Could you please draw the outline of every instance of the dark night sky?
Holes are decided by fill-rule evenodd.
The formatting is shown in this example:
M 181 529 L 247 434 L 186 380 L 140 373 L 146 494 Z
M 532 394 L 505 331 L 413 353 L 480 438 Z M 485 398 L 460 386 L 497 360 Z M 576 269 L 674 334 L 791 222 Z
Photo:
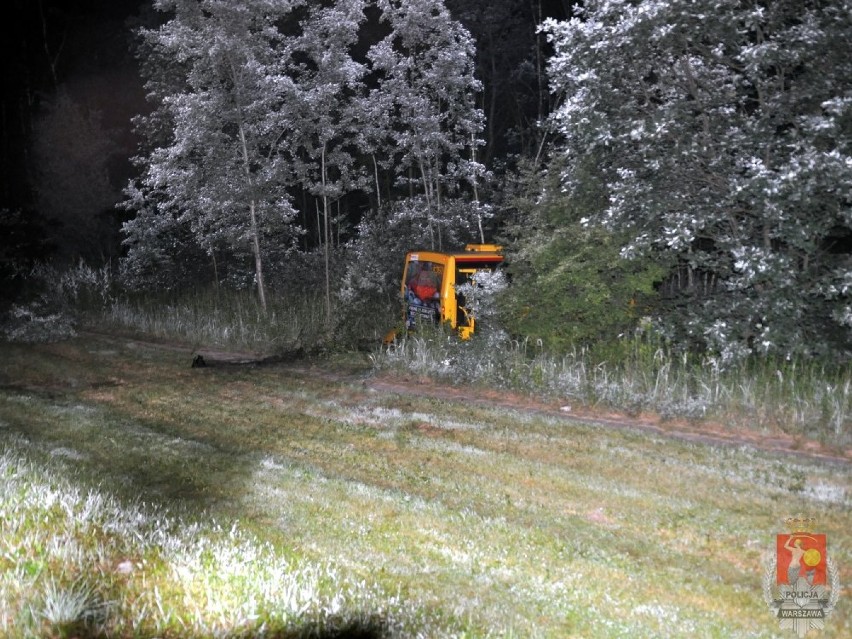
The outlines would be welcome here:
M 0 208 L 29 208 L 33 206 L 27 173 L 33 169 L 28 159 L 33 123 L 58 90 L 67 92 L 73 100 L 84 108 L 99 111 L 104 125 L 118 145 L 116 158 L 109 170 L 116 185 L 123 185 L 132 172 L 128 158 L 136 153 L 136 141 L 131 132 L 130 118 L 146 108 L 141 79 L 128 46 L 132 38 L 131 27 L 156 20 L 148 0 L 6 0 L 6 18 L 2 20 L 3 75 L 4 79 L 0 117 L 0 161 L 3 179 L 0 189 Z M 544 15 L 563 17 L 569 4 L 563 0 L 544 0 L 541 4 Z M 529 7 L 530 0 L 517 0 L 519 7 Z
M 128 49 L 130 34 L 128 19 L 148 3 L 138 0 L 13 0 L 6 8 L 7 18 L 3 20 L 3 68 L 4 88 L 2 96 L 2 161 L 3 179 L 0 207 L 26 207 L 30 204 L 27 192 L 28 148 L 33 120 L 59 89 L 65 91 L 85 108 L 100 111 L 105 126 L 128 157 L 135 152 L 135 142 L 130 133 L 130 118 L 144 108 L 144 95 L 136 65 Z M 129 169 L 126 158 L 115 166 L 116 179 L 122 179 Z

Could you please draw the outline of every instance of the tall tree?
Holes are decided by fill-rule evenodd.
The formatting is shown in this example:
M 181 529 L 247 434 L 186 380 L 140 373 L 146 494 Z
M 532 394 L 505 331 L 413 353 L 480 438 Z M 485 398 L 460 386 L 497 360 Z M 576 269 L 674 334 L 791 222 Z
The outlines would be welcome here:
M 193 243 L 213 257 L 226 246 L 233 253 L 246 244 L 252 247 L 259 297 L 264 298 L 263 239 L 276 216 L 281 227 L 294 215 L 287 196 L 295 196 L 306 220 L 316 212 L 325 265 L 325 295 L 328 315 L 332 303 L 330 222 L 333 212 L 374 192 L 376 209 L 425 218 L 433 245 L 440 246 L 450 228 L 471 226 L 479 209 L 468 204 L 485 172 L 476 155 L 484 119 L 474 100 L 479 86 L 473 74 L 473 43 L 465 29 L 449 15 L 441 0 L 327 0 L 315 3 L 262 0 L 158 0 L 156 8 L 171 13 L 162 28 L 143 31 L 142 63 L 155 111 L 137 121 L 150 147 L 139 162 L 145 173 L 127 188 L 128 205 L 138 216 L 126 225 L 130 250 L 125 272 L 141 274 L 173 259 L 166 241 L 172 235 L 182 255 L 191 255 Z M 393 198 L 407 201 L 394 207 Z
M 484 170 L 471 151 L 482 144 L 481 134 L 485 117 L 474 101 L 481 85 L 474 75 L 474 43 L 468 31 L 451 17 L 442 0 L 376 0 L 389 34 L 370 49 L 368 56 L 377 81 L 374 91 L 391 110 L 389 139 L 393 142 L 395 168 L 398 179 L 408 183 L 412 194 L 419 193 L 424 199 L 431 245 L 441 247 L 442 241 L 441 228 L 445 217 L 451 216 L 452 207 L 445 207 L 445 199 L 465 184 L 472 187 Z
M 353 59 L 351 50 L 358 41 L 360 25 L 365 19 L 366 0 L 339 0 L 327 6 L 319 4 L 313 6 L 307 19 L 302 22 L 300 36 L 294 38 L 292 54 L 288 70 L 295 90 L 288 108 L 293 114 L 294 128 L 288 147 L 293 156 L 296 175 L 300 185 L 321 203 L 323 225 L 322 234 L 325 268 L 325 292 L 327 321 L 331 316 L 330 254 L 331 250 L 330 221 L 332 203 L 348 192 L 362 187 L 364 181 L 362 168 L 357 164 L 357 108 L 364 93 L 363 86 L 364 66 Z
M 549 67 L 553 84 L 564 100 L 552 120 L 562 138 L 563 186 L 571 193 L 583 187 L 584 166 L 592 159 L 609 196 L 605 208 L 589 212 L 586 222 L 630 233 L 623 255 L 654 253 L 678 265 L 668 284 L 677 306 L 664 318 L 667 330 L 733 358 L 753 352 L 826 352 L 850 348 L 850 254 L 852 247 L 852 40 L 852 7 L 848 0 L 782 0 L 766 4 L 728 0 L 700 3 L 689 0 L 588 0 L 572 20 L 546 24 L 555 52 Z
M 284 67 L 289 54 L 288 44 L 278 27 L 301 1 L 249 0 L 240 3 L 227 0 L 155 0 L 155 8 L 172 16 L 161 28 L 143 30 L 144 49 L 150 57 L 145 66 L 148 90 L 156 106 L 152 115 L 141 118 L 140 125 L 153 139 L 152 149 L 139 160 L 145 173 L 127 188 L 130 206 L 189 224 L 200 246 L 212 255 L 218 243 L 237 248 L 248 244 L 253 259 L 255 284 L 261 306 L 266 308 L 266 286 L 264 277 L 262 239 L 265 233 L 275 233 L 282 242 L 294 213 L 285 187 L 290 183 L 289 168 L 280 151 L 279 140 L 293 130 L 288 111 L 281 108 L 292 88 Z M 148 250 L 137 235 L 138 225 L 128 225 L 130 252 Z

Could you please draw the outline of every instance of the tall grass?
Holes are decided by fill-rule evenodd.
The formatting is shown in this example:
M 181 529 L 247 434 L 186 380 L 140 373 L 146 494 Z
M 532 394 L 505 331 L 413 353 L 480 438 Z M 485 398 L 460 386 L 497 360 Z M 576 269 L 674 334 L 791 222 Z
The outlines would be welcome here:
M 514 341 L 495 335 L 479 335 L 463 343 L 453 336 L 437 331 L 407 337 L 372 356 L 375 365 L 379 370 L 404 371 L 456 383 L 460 380 L 495 387 L 542 394 L 569 404 L 606 407 L 634 414 L 645 412 L 656 413 L 666 419 L 714 420 L 733 427 L 777 431 L 810 437 L 841 446 L 852 444 L 852 370 L 826 366 L 814 361 L 755 359 L 724 367 L 717 358 L 677 354 L 645 337 L 635 337 L 595 348 L 576 348 L 563 355 L 554 355 L 527 341 Z
M 272 353 L 314 350 L 327 342 L 329 329 L 321 296 L 307 297 L 272 296 L 265 312 L 254 295 L 249 291 L 217 290 L 209 288 L 168 297 L 151 295 L 126 297 L 116 300 L 104 308 L 98 315 L 106 324 L 162 338 L 175 338 L 205 345 L 248 349 Z
M 302 352 L 306 353 L 353 348 L 364 342 L 378 343 L 392 321 L 391 313 L 356 314 L 337 298 L 333 298 L 332 316 L 328 317 L 322 292 L 304 292 L 310 287 L 297 287 L 295 292 L 270 289 L 267 309 L 262 308 L 253 291 L 211 286 L 166 292 L 130 292 L 122 288 L 109 265 L 96 269 L 82 263 L 72 268 L 60 269 L 47 265 L 39 265 L 29 274 L 27 302 L 0 314 L 0 335 L 12 341 L 37 342 L 55 341 L 74 336 L 76 327 L 85 326 L 116 328 L 166 339 L 176 339 L 194 344 L 255 351 L 270 355 Z

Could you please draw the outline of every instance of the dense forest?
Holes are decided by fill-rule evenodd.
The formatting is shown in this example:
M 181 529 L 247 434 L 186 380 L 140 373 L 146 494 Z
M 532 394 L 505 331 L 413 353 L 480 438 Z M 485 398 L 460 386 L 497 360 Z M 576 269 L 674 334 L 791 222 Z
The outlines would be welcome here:
M 276 297 L 321 296 L 328 335 L 349 335 L 393 321 L 403 254 L 411 248 L 455 249 L 470 241 L 498 242 L 506 248 L 509 282 L 495 306 L 506 334 L 537 340 L 556 352 L 644 330 L 680 349 L 714 354 L 726 361 L 762 354 L 847 359 L 852 346 L 852 6 L 848 0 L 707 0 L 588 0 L 582 3 L 533 0 L 154 0 L 124 17 L 99 18 L 121 73 L 97 86 L 74 78 L 64 50 L 69 18 L 49 3 L 27 13 L 35 28 L 7 40 L 16 91 L 4 98 L 0 262 L 5 310 L 18 303 L 34 264 L 107 266 L 123 294 L 175 295 L 188 290 L 253 291 L 262 310 Z M 116 113 L 132 117 L 132 128 L 115 124 Z

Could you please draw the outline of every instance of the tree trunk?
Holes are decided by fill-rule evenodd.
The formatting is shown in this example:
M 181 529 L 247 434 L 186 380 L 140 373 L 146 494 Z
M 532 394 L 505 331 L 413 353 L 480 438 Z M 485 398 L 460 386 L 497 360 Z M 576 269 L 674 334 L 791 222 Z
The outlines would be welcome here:
M 474 172 L 472 179 L 472 184 L 474 196 L 474 201 L 476 208 L 477 224 L 480 237 L 480 242 L 484 244 L 485 240 L 482 222 L 482 218 L 478 193 L 477 176 Z M 475 136 L 471 133 L 471 159 L 474 166 L 476 163 L 476 155 Z
M 264 313 L 267 311 L 267 304 L 265 286 L 263 272 L 256 211 L 256 203 L 253 198 L 250 204 L 251 232 L 252 246 L 255 262 L 255 268 L 259 300 Z
M 249 203 L 250 223 L 250 236 L 255 264 L 255 270 L 258 294 L 259 299 L 264 315 L 267 310 L 267 304 L 260 246 L 256 207 L 257 203 L 255 197 L 252 196 Z M 253 183 L 245 133 L 242 121 L 239 122 L 239 134 L 247 182 L 249 186 L 249 190 L 253 191 Z
M 322 197 L 323 202 L 324 230 L 324 253 L 325 271 L 326 323 L 330 326 L 331 318 L 330 270 L 330 247 L 329 224 L 329 215 L 328 196 L 326 190 L 326 163 L 325 159 L 326 151 L 326 144 L 324 143 L 322 149 L 321 159 L 322 183 L 323 190 Z
M 437 172 L 434 179 L 434 186 L 436 206 L 436 211 L 438 239 L 438 250 L 443 252 L 442 233 L 442 226 L 443 216 L 441 196 L 440 183 Z
M 545 100 L 547 81 L 544 72 L 544 65 L 542 53 L 542 41 L 541 32 L 538 28 L 542 21 L 542 13 L 541 0 L 537 2 L 530 2 L 534 20 L 534 26 L 536 37 L 536 44 L 535 48 L 536 58 L 536 69 L 538 112 L 538 121 L 543 121 L 545 117 Z
M 382 206 L 382 202 L 380 190 L 379 173 L 377 164 L 375 154 L 371 154 L 372 159 L 374 167 L 374 173 L 376 189 L 377 205 L 377 210 L 381 210 Z
M 255 264 L 255 274 L 259 301 L 264 314 L 267 310 L 267 303 L 262 261 L 257 214 L 257 198 L 252 174 L 245 129 L 242 112 L 242 104 L 239 92 L 238 74 L 232 61 L 230 65 L 231 76 L 234 80 L 236 88 L 236 102 L 238 118 L 238 130 L 247 186 L 250 194 L 249 201 L 249 209 L 250 227 L 249 232 Z
M 211 248 L 210 253 L 211 258 L 212 262 L 214 277 L 214 287 L 216 291 L 218 300 L 219 286 L 219 277 L 218 266 L 217 261 L 215 255 L 215 250 Z
M 42 33 L 42 41 L 46 59 L 47 60 L 53 86 L 54 90 L 58 88 L 58 76 L 56 71 L 59 57 L 62 49 L 65 43 L 65 37 L 67 33 L 63 34 L 63 38 L 55 55 L 50 52 L 49 37 L 47 26 L 47 22 L 43 8 L 43 3 L 39 0 L 38 6 L 41 21 Z
M 419 165 L 424 189 L 424 194 L 427 204 L 427 226 L 430 237 L 430 249 L 435 250 L 435 241 L 434 230 L 432 222 L 432 197 L 431 190 L 432 186 L 431 179 L 428 177 L 422 158 L 418 158 Z

